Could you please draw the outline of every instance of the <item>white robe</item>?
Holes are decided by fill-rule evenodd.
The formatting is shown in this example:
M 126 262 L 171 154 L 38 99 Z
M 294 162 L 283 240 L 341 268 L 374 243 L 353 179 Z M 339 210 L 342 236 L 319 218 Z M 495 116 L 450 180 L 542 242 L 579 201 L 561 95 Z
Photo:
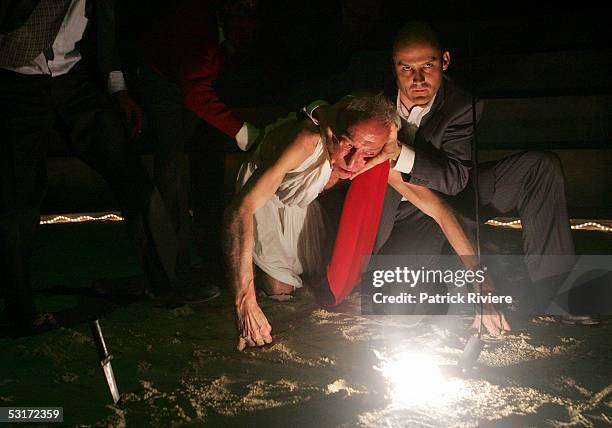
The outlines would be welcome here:
M 324 217 L 316 198 L 323 190 L 330 178 L 331 168 L 323 136 L 319 141 L 313 154 L 295 169 L 287 172 L 274 196 L 254 213 L 255 229 L 255 242 L 253 250 L 254 263 L 273 278 L 297 288 L 302 286 L 300 275 L 320 273 L 325 267 L 323 256 L 323 244 L 325 237 Z M 253 174 L 257 168 L 257 161 L 251 160 L 243 164 L 238 175 L 237 184 L 240 189 Z M 291 115 L 268 126 L 265 131 L 267 133 L 288 121 L 295 121 L 295 115 Z M 257 151 L 252 159 L 259 159 Z

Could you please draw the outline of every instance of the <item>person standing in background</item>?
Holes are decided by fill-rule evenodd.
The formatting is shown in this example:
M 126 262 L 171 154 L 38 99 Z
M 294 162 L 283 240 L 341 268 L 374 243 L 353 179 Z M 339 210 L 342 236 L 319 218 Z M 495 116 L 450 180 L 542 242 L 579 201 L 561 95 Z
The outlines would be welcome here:
M 139 96 L 154 135 L 154 172 L 155 180 L 170 211 L 174 228 L 179 238 L 179 250 L 177 262 L 177 275 L 190 277 L 203 290 L 210 290 L 211 295 L 218 289 L 215 283 L 221 283 L 223 278 L 220 233 L 224 206 L 224 158 L 228 153 L 245 151 L 252 147 L 259 135 L 259 128 L 239 118 L 217 93 L 215 83 L 229 64 L 249 52 L 257 35 L 259 23 L 254 2 L 246 1 L 206 2 L 187 0 L 171 10 L 164 11 L 148 31 L 143 28 L 141 39 L 141 57 L 137 73 Z M 199 255 L 195 250 L 199 243 Z
M 116 47 L 114 2 L 109 0 L 30 0 L 3 2 L 0 12 L 0 130 L 2 142 L 0 146 L 0 256 L 3 274 L 2 291 L 14 334 L 31 334 L 41 329 L 51 318 L 37 315 L 30 280 L 30 258 L 46 183 L 46 158 L 50 134 L 59 123 L 68 129 L 70 150 L 105 179 L 113 191 L 129 226 L 147 281 L 147 287 L 154 293 L 166 293 L 174 283 L 176 243 L 174 234 L 162 200 L 136 154 L 131 151 L 119 111 L 123 113 L 135 132 L 139 131 L 142 116 L 140 109 L 127 92 Z

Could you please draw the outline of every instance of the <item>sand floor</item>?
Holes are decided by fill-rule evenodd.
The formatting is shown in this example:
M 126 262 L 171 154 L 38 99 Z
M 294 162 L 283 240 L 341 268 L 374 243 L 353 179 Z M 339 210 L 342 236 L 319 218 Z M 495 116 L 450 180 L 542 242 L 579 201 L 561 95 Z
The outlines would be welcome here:
M 527 320 L 513 322 L 513 331 L 502 339 L 488 338 L 476 372 L 461 376 L 454 368 L 468 336 L 469 310 L 452 316 L 425 317 L 393 316 L 360 316 L 357 295 L 334 311 L 322 309 L 306 290 L 288 302 L 261 301 L 273 327 L 274 343 L 264 348 L 241 353 L 235 350 L 235 333 L 230 294 L 226 290 L 222 296 L 206 304 L 168 308 L 147 300 L 118 305 L 90 297 L 63 297 L 77 299 L 80 310 L 91 316 L 106 307 L 101 321 L 107 344 L 114 357 L 113 366 L 122 397 L 121 405 L 112 405 L 87 324 L 82 322 L 37 336 L 18 339 L 0 338 L 0 406 L 64 406 L 65 426 L 141 427 L 205 426 L 440 427 L 510 426 L 595 427 L 612 425 L 612 321 L 608 319 L 598 326 L 582 327 Z
M 228 294 L 206 305 L 159 308 L 151 302 L 137 302 L 114 311 L 101 321 L 108 345 L 115 358 L 113 364 L 124 403 L 111 406 L 102 374 L 96 363 L 95 349 L 86 325 L 64 328 L 40 336 L 15 340 L 2 339 L 1 405 L 63 406 L 66 423 L 96 426 L 240 426 L 508 426 L 536 426 L 581 427 L 604 426 L 612 423 L 612 326 L 609 321 L 595 327 L 581 327 L 535 322 L 515 323 L 513 333 L 500 340 L 489 339 L 480 360 L 479 369 L 467 376 L 452 371 L 465 342 L 469 316 L 412 317 L 408 316 L 361 316 L 349 305 L 344 305 L 345 312 L 331 312 L 317 306 L 307 292 L 286 303 L 263 301 L 263 308 L 275 327 L 274 343 L 265 348 L 240 353 L 234 350 L 234 329 Z

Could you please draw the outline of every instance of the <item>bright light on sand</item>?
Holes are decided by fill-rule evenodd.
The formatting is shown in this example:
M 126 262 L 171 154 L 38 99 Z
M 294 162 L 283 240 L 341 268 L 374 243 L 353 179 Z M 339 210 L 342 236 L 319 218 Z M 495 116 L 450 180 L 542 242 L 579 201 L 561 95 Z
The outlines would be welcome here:
M 382 362 L 381 367 L 374 367 L 380 370 L 389 383 L 390 391 L 393 404 L 400 407 L 408 407 L 412 405 L 443 404 L 457 399 L 462 388 L 462 382 L 458 379 L 446 379 L 441 372 L 434 356 L 422 353 L 412 352 L 402 352 L 388 357 L 382 357 L 377 353 Z

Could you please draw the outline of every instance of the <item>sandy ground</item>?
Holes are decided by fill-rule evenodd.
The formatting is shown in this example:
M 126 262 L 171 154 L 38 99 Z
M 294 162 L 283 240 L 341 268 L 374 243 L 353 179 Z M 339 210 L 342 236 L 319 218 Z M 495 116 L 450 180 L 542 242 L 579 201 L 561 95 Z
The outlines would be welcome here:
M 102 324 L 108 347 L 114 356 L 113 365 L 123 403 L 112 406 L 86 322 L 33 337 L 17 339 L 0 338 L 0 406 L 63 406 L 67 426 L 271 426 L 378 427 L 421 426 L 425 427 L 522 426 L 591 427 L 612 426 L 612 324 L 609 319 L 597 326 L 581 327 L 526 320 L 513 322 L 513 332 L 502 339 L 488 338 L 476 372 L 462 375 L 453 369 L 468 336 L 469 310 L 454 316 L 425 317 L 391 316 L 360 316 L 357 295 L 333 312 L 320 308 L 306 290 L 289 302 L 262 301 L 262 305 L 273 326 L 274 343 L 266 347 L 241 353 L 235 350 L 235 333 L 229 292 L 206 304 L 168 308 L 147 300 L 114 306 L 102 299 L 80 298 L 80 306 L 94 311 L 108 305 Z
M 612 350 L 610 321 L 596 327 L 580 327 L 531 322 L 515 325 L 513 333 L 500 340 L 488 340 L 477 371 L 467 376 L 451 371 L 465 342 L 469 316 L 422 317 L 359 316 L 349 304 L 339 309 L 347 312 L 331 312 L 318 307 L 306 292 L 287 303 L 265 301 L 262 305 L 276 329 L 272 346 L 242 353 L 235 351 L 233 321 L 228 295 L 206 305 L 159 308 L 150 302 L 135 303 L 114 311 L 102 321 L 107 343 L 115 357 L 113 364 L 124 403 L 111 406 L 102 374 L 96 363 L 96 353 L 86 325 L 51 332 L 42 336 L 2 342 L 1 405 L 63 406 L 67 423 L 100 426 L 185 426 L 205 424 L 213 426 L 314 426 L 604 426 L 612 423 Z

